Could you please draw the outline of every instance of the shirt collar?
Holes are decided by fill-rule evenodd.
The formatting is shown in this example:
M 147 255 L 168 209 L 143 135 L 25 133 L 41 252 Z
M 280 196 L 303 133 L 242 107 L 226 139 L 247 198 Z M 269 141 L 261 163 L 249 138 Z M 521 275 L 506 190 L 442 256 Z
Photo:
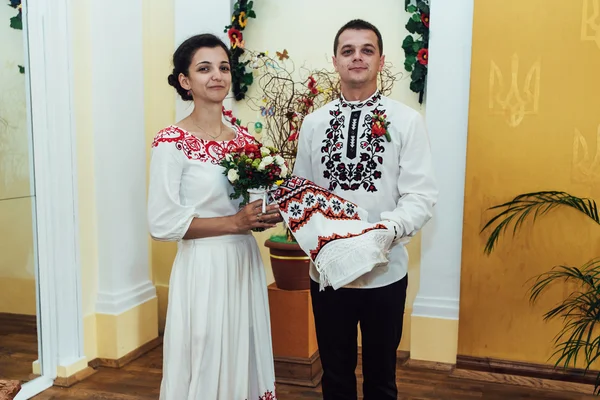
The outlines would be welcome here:
M 340 93 L 340 103 L 343 108 L 349 108 L 353 110 L 362 108 L 366 106 L 369 107 L 377 104 L 381 98 L 381 94 L 379 90 L 376 90 L 374 94 L 367 99 L 362 101 L 349 101 L 344 98 L 343 94 Z

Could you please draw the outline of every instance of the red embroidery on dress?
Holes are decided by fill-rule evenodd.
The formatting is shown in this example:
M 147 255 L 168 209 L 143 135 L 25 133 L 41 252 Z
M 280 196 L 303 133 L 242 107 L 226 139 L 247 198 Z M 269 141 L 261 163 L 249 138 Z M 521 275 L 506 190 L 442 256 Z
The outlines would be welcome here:
M 184 131 L 172 129 L 172 127 L 168 127 L 158 132 L 153 141 L 152 147 L 157 147 L 160 143 L 164 143 L 177 142 L 183 139 L 184 135 Z
M 211 141 L 200 139 L 186 131 L 176 126 L 171 126 L 164 129 L 159 132 L 154 139 L 152 146 L 156 147 L 161 143 L 175 143 L 175 147 L 184 153 L 188 159 L 204 162 L 209 162 L 217 166 L 224 156 L 228 153 L 247 144 L 254 143 L 255 139 L 238 126 L 233 125 L 237 135 L 234 139 L 226 141 Z
M 318 243 L 315 249 L 310 251 L 311 258 L 314 260 L 325 245 L 333 241 L 340 239 L 345 239 L 353 237 L 359 236 L 367 232 L 374 230 L 387 230 L 386 226 L 382 224 L 378 224 L 373 227 L 368 228 L 358 233 L 352 233 L 345 235 L 334 234 L 330 236 L 326 237 L 318 236 Z
M 262 396 L 258 397 L 258 399 L 256 400 L 277 400 L 275 389 L 274 388 L 273 392 L 269 391 L 266 391 Z
M 259 399 L 257 400 L 277 400 L 275 393 L 271 392 L 272 391 L 267 391 L 263 396 L 259 397 Z
M 356 210 L 357 206 L 353 203 L 343 199 L 305 179 L 297 177 L 293 177 L 285 182 L 273 193 L 273 197 L 278 204 L 280 210 L 288 214 L 288 226 L 292 232 L 296 232 L 309 221 L 314 214 L 318 213 L 331 220 L 357 220 L 361 219 Z

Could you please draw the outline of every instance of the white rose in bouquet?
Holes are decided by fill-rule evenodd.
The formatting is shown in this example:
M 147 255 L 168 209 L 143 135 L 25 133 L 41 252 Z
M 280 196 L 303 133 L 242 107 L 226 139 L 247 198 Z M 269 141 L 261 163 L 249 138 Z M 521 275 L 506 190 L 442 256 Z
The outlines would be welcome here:
M 228 180 L 232 183 L 233 183 L 239 179 L 239 175 L 237 171 L 233 169 L 230 169 L 227 174 Z

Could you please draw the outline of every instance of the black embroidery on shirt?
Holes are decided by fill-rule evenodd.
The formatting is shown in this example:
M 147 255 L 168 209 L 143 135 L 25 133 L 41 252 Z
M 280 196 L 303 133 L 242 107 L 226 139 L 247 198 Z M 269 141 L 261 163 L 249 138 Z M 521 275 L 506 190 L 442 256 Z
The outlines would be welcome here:
M 323 177 L 329 181 L 328 190 L 332 191 L 338 187 L 344 190 L 356 191 L 362 188 L 368 192 L 374 192 L 378 191 L 375 181 L 379 180 L 383 177 L 380 168 L 383 163 L 383 154 L 385 150 L 385 137 L 372 137 L 371 132 L 372 117 L 371 113 L 367 114 L 361 127 L 362 132 L 358 138 L 358 145 L 359 157 L 358 162 L 351 162 L 349 157 L 343 158 L 344 137 L 342 129 L 344 128 L 344 117 L 341 112 L 341 103 L 329 112 L 333 117 L 327 130 L 321 151 L 323 155 L 320 162 L 325 166 Z M 374 108 L 385 113 L 385 111 L 380 103 Z
M 361 111 L 353 111 L 351 114 L 349 125 L 348 133 L 347 150 L 346 154 L 347 158 L 352 159 L 356 158 L 358 142 L 358 127 Z
M 366 106 L 370 107 L 378 103 L 381 98 L 381 94 L 378 90 L 373 96 L 363 102 L 359 103 L 350 103 L 346 101 L 340 95 L 340 103 L 343 109 L 344 108 L 349 108 L 352 110 Z
M 325 138 L 322 143 L 321 153 L 325 154 L 321 158 L 321 164 L 325 165 L 326 169 L 323 174 L 324 178 L 329 179 L 331 176 L 330 171 L 332 171 L 336 163 L 340 162 L 341 158 L 341 150 L 343 146 L 344 137 L 343 132 L 345 118 L 340 109 L 340 105 L 338 104 L 335 109 L 328 111 L 332 118 L 325 133 Z

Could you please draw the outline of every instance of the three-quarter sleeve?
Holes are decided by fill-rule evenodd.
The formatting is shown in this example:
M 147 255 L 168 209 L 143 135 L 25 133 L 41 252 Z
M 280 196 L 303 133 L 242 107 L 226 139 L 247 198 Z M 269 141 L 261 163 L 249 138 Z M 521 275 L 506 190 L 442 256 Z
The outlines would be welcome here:
M 152 150 L 150 166 L 148 201 L 148 220 L 150 234 L 154 240 L 165 241 L 180 241 L 186 233 L 193 219 L 198 216 L 194 207 L 182 205 L 180 199 L 180 186 L 184 162 L 180 152 L 176 150 L 174 143 L 158 143 Z

